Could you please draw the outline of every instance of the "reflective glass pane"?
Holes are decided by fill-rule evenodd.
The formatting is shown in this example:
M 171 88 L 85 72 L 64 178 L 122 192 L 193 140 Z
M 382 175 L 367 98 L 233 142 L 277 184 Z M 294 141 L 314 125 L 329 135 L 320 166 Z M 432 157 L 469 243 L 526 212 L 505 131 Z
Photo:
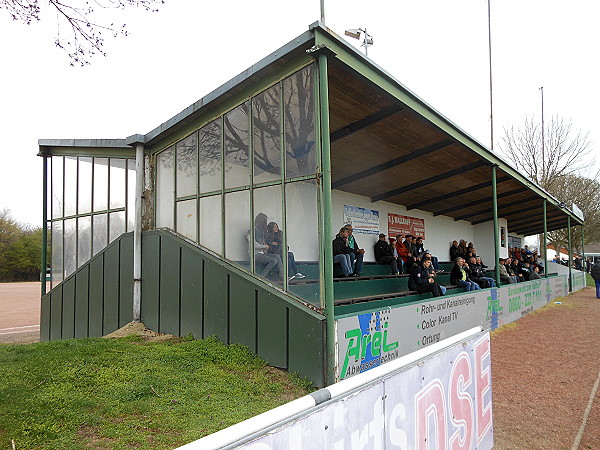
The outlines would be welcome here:
M 200 166 L 199 175 L 200 192 L 204 193 L 221 190 L 222 183 L 221 166 L 221 125 L 220 118 L 206 125 L 198 131 L 199 161 Z
M 249 128 L 248 101 L 234 109 L 224 116 L 225 140 L 225 188 L 245 186 L 250 184 L 249 145 L 248 137 L 249 135 Z
M 64 162 L 63 157 L 51 157 L 51 163 L 52 177 L 51 179 L 52 199 L 51 203 L 52 207 L 52 213 L 51 217 L 54 218 L 64 217 L 63 213 L 64 211 L 63 204 L 64 206 L 63 197 L 63 182 Z M 62 271 L 62 264 L 61 269 Z
M 253 98 L 252 102 L 253 126 L 254 183 L 258 183 L 280 179 L 281 173 L 280 118 L 280 90 L 279 85 L 275 85 Z
M 94 172 L 93 176 L 94 180 L 93 185 L 93 211 L 105 211 L 108 207 L 108 158 L 94 158 Z
M 72 218 L 64 221 L 64 267 L 65 277 L 67 277 L 75 271 L 77 267 L 77 233 L 76 220 L 78 219 Z
M 255 272 L 274 281 L 282 281 L 283 277 L 283 268 L 284 258 L 282 237 L 279 230 L 282 226 L 282 189 L 281 185 L 277 185 L 263 188 L 254 189 L 254 230 Z M 273 259 L 277 260 L 274 265 Z
M 250 227 L 250 190 L 244 190 L 225 194 L 225 257 L 249 269 L 249 264 L 248 235 Z
M 110 209 L 122 208 L 125 207 L 126 191 L 126 160 L 122 159 L 110 158 Z
M 78 220 L 78 268 L 90 259 L 92 254 L 91 241 L 91 216 L 79 217 Z
M 176 144 L 177 162 L 177 197 L 183 197 L 192 195 L 196 195 L 196 185 L 198 176 L 197 169 L 196 132 L 183 139 Z
M 107 215 L 108 214 L 99 214 L 93 216 L 93 229 L 93 255 L 95 255 L 103 249 L 108 245 Z
M 196 198 L 191 200 L 181 201 L 176 203 L 177 213 L 177 219 L 176 224 L 177 228 L 177 232 L 195 241 L 197 238 L 197 207 Z
M 306 278 L 295 278 L 288 283 L 288 290 L 315 305 L 320 306 L 319 273 L 319 238 L 317 196 L 317 187 L 315 181 L 297 182 L 286 184 L 286 230 L 287 242 L 289 250 L 293 255 L 288 257 L 288 272 L 291 276 L 293 271 L 289 266 L 295 263 L 297 271 L 301 273 Z
M 64 180 L 65 178 L 64 189 L 64 216 L 71 216 L 76 214 L 77 200 L 77 157 L 65 157 Z
M 316 151 L 314 131 L 315 127 L 314 112 L 314 105 L 313 64 L 295 73 L 283 81 L 283 92 L 285 128 L 286 178 L 315 174 L 316 170 Z
M 174 229 L 174 169 L 173 171 L 174 150 L 172 147 L 158 154 L 156 162 L 156 228 L 168 227 Z
M 52 248 L 52 265 L 51 269 L 53 285 L 54 286 L 63 280 L 63 221 L 56 221 L 51 224 L 52 232 L 51 230 Z
M 113 241 L 119 237 L 119 236 L 125 232 L 125 211 L 121 211 L 119 212 L 109 213 L 109 243 Z
M 223 254 L 222 249 L 221 235 L 222 231 L 222 212 L 221 195 L 200 198 L 200 228 L 199 243 L 203 246 L 221 255 Z
M 136 161 L 133 159 L 128 159 L 127 162 L 127 178 L 128 189 L 127 196 L 127 231 L 133 231 L 135 227 L 135 200 L 136 178 Z
M 80 157 L 79 160 L 78 200 L 78 214 L 83 214 L 91 212 L 92 202 L 92 171 L 93 159 L 90 157 Z

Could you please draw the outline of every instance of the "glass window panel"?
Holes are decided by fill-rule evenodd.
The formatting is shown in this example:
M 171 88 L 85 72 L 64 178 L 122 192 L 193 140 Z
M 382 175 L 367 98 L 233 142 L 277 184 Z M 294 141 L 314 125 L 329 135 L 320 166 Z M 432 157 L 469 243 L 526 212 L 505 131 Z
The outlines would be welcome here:
M 90 157 L 79 157 L 78 198 L 78 214 L 83 214 L 91 212 L 92 202 L 92 171 L 93 159 Z
M 94 158 L 93 191 L 93 211 L 103 211 L 108 209 L 108 158 Z
M 51 177 L 52 201 L 51 203 L 52 207 L 52 218 L 57 218 L 64 217 L 63 212 L 64 211 L 63 204 L 63 182 L 64 162 L 63 157 L 52 157 L 51 161 L 52 179 Z M 62 264 L 61 269 L 62 271 Z
M 183 139 L 176 144 L 177 162 L 177 197 L 196 195 L 197 188 L 196 186 L 198 175 L 197 166 L 196 133 L 194 133 Z
M 250 190 L 244 190 L 225 194 L 225 257 L 249 269 L 249 259 L 248 235 L 250 227 Z
M 124 159 L 110 158 L 110 209 L 122 208 L 125 207 L 126 191 L 126 160 Z
M 287 183 L 285 190 L 286 198 L 286 234 L 289 251 L 293 253 L 297 270 L 307 278 L 291 280 L 288 285 L 288 290 L 302 298 L 318 306 L 323 307 L 320 303 L 319 276 L 320 271 L 319 264 L 319 238 L 317 196 L 317 187 L 314 181 Z
M 276 236 L 275 238 L 272 233 L 273 229 L 273 224 L 277 224 L 278 228 L 282 226 L 282 189 L 281 185 L 271 186 L 253 190 L 254 199 L 253 206 L 254 204 L 255 244 L 254 248 L 255 254 L 255 272 L 274 281 L 282 281 L 283 269 L 280 265 L 283 263 L 281 246 L 275 245 Z M 274 258 L 280 258 L 275 266 L 269 263 Z
M 127 159 L 127 169 L 128 173 L 127 178 L 128 189 L 127 196 L 127 231 L 133 231 L 135 227 L 135 200 L 136 178 L 136 161 L 133 159 Z
M 121 211 L 119 212 L 114 212 L 109 214 L 109 243 L 113 241 L 119 237 L 119 236 L 125 232 L 125 211 Z
M 93 216 L 93 229 L 93 255 L 95 255 L 107 246 L 108 242 L 107 218 L 107 214 L 99 214 Z
M 177 219 L 176 223 L 177 228 L 177 232 L 195 241 L 197 240 L 197 204 L 195 199 L 191 200 L 181 201 L 176 203 L 177 213 Z
M 77 200 L 77 157 L 65 157 L 64 180 L 65 178 L 64 189 L 64 216 L 71 216 L 76 214 Z
M 230 188 L 250 185 L 249 143 L 249 116 L 248 112 L 249 106 L 249 101 L 232 110 L 224 116 L 225 140 L 225 188 Z
M 172 146 L 170 148 L 162 152 L 157 156 L 156 195 L 156 227 L 159 228 L 163 227 L 174 228 L 174 172 L 173 168 L 174 150 Z
M 222 212 L 221 195 L 200 198 L 200 228 L 199 243 L 203 246 L 211 250 L 222 256 L 222 242 L 221 238 L 222 234 Z
M 77 226 L 76 220 L 78 219 L 73 218 L 64 221 L 64 269 L 65 277 L 67 277 L 75 271 L 77 267 L 77 262 L 76 258 L 77 254 Z
M 52 256 L 51 254 L 52 265 L 51 269 L 53 285 L 54 286 L 63 280 L 63 221 L 56 221 L 51 223 Z
M 92 254 L 91 241 L 91 216 L 87 216 L 78 218 L 78 242 L 77 246 L 78 250 L 78 268 L 90 259 Z
M 199 172 L 200 193 L 204 193 L 221 190 L 222 183 L 221 166 L 221 120 L 218 119 L 202 127 L 198 132 L 199 160 L 200 167 Z
M 252 102 L 253 126 L 253 145 L 254 167 L 254 184 L 258 183 L 280 179 L 281 175 L 280 117 L 280 90 L 279 85 L 275 85 L 253 98 Z
M 314 115 L 313 64 L 295 73 L 283 81 L 283 92 L 285 129 L 286 178 L 315 174 L 316 170 L 316 151 L 314 130 L 315 126 Z

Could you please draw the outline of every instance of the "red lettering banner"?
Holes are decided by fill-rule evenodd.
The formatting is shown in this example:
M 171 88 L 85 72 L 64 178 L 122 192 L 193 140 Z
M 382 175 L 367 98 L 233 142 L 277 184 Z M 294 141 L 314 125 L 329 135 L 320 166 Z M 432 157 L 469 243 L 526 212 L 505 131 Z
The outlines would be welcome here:
M 399 235 L 406 236 L 404 235 L 410 234 L 414 236 L 420 236 L 424 239 L 426 238 L 425 233 L 424 219 L 388 213 L 388 236 L 395 238 Z

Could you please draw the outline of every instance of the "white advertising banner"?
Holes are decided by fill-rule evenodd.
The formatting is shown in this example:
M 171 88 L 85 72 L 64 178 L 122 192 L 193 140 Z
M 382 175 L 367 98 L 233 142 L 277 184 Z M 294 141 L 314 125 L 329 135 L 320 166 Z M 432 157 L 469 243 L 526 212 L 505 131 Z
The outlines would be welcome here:
M 355 233 L 367 234 L 371 234 L 375 235 L 379 234 L 379 211 L 348 205 L 344 205 L 344 224 L 351 224 Z
M 246 450 L 304 449 L 428 449 L 457 448 L 486 450 L 493 447 L 491 366 L 489 333 L 483 333 L 466 342 L 452 346 L 415 365 L 383 377 L 376 383 L 325 404 L 309 413 L 240 447 Z

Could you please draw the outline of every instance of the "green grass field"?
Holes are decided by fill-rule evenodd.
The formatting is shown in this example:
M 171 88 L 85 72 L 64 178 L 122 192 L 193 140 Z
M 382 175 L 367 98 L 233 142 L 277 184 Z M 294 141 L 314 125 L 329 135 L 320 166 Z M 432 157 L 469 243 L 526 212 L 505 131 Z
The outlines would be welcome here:
M 68 340 L 24 345 L 0 345 L 0 448 L 11 448 L 13 439 L 16 449 L 140 448 L 145 449 L 174 448 L 273 408 L 309 392 L 311 383 L 268 366 L 245 347 L 236 345 L 226 346 L 213 338 L 202 340 L 180 339 L 167 342 L 148 342 L 138 335 L 125 338 Z

